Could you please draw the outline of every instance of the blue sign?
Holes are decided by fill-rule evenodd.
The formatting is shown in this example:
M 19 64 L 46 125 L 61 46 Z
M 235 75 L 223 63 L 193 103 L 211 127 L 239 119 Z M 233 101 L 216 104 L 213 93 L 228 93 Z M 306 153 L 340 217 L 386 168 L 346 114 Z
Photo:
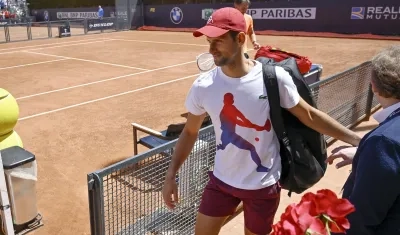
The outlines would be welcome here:
M 365 13 L 365 7 L 352 7 L 351 12 L 351 19 L 364 19 Z
M 183 12 L 179 7 L 175 7 L 171 10 L 170 14 L 170 18 L 172 22 L 172 23 L 176 24 L 180 24 L 182 22 L 183 18 Z

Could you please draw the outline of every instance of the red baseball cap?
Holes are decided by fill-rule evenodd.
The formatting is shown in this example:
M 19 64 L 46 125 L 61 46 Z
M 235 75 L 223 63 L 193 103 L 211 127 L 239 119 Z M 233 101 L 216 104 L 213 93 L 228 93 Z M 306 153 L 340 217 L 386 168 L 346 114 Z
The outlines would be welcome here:
M 210 37 L 217 37 L 221 36 L 229 31 L 246 32 L 246 24 L 244 16 L 240 11 L 235 8 L 229 7 L 224 7 L 226 8 L 221 8 L 215 11 L 210 17 L 207 22 L 205 26 L 193 32 L 193 37 L 199 37 L 204 35 Z

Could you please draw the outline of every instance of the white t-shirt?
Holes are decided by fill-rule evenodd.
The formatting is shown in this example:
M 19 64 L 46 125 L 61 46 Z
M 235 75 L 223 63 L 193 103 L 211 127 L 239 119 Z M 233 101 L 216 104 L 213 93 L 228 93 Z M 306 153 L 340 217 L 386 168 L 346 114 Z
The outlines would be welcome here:
M 206 112 L 210 115 L 215 131 L 217 148 L 215 157 L 214 176 L 229 185 L 242 189 L 253 190 L 267 187 L 276 183 L 280 179 L 281 163 L 278 139 L 271 125 L 269 118 L 270 107 L 268 102 L 266 89 L 263 82 L 262 63 L 253 60 L 256 64 L 248 74 L 240 78 L 232 78 L 225 75 L 219 67 L 200 75 L 193 84 L 188 94 L 185 104 L 188 111 L 195 115 L 200 115 Z M 280 106 L 286 108 L 291 108 L 298 104 L 300 97 L 289 73 L 280 67 L 276 67 L 276 72 L 280 94 Z

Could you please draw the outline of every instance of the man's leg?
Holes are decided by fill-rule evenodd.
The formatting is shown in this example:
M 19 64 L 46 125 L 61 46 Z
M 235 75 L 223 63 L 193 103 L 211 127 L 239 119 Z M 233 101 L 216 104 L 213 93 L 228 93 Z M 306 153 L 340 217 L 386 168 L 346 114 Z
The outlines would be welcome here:
M 243 205 L 245 224 L 245 235 L 265 235 L 269 234 L 272 230 L 273 221 L 279 205 L 280 199 L 280 193 L 281 189 L 278 183 L 263 189 L 257 190 L 253 190 L 241 193 L 240 197 L 244 197 L 243 200 Z
M 219 217 L 215 217 L 207 216 L 199 212 L 197 215 L 196 222 L 195 231 L 195 235 L 218 235 L 220 231 L 223 224 L 228 217 L 229 216 Z
M 210 180 L 205 188 L 196 221 L 195 230 L 195 235 L 218 235 L 219 232 L 223 224 L 229 215 L 232 215 L 235 211 L 240 202 L 240 199 L 231 195 L 230 192 L 233 188 L 227 185 L 218 179 L 210 172 L 209 173 Z
M 253 233 L 245 227 L 245 233 L 243 234 L 248 235 L 258 235 L 260 234 Z

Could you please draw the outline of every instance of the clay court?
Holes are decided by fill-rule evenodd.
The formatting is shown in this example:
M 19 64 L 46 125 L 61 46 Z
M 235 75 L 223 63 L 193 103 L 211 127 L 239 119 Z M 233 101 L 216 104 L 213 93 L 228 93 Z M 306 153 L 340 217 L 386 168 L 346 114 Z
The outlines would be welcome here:
M 60 39 L 38 40 L 5 44 L 0 44 L 1 68 L 1 87 L 9 91 L 18 101 L 20 109 L 20 117 L 16 130 L 21 137 L 25 148 L 35 154 L 38 162 L 38 178 L 37 187 L 38 207 L 43 217 L 44 226 L 30 234 L 69 234 L 90 234 L 87 186 L 87 174 L 115 162 L 133 155 L 131 122 L 135 122 L 156 130 L 164 130 L 168 124 L 181 122 L 186 120 L 179 115 L 186 112 L 183 104 L 188 90 L 198 75 L 198 71 L 195 61 L 197 55 L 208 50 L 208 46 L 204 38 L 193 38 L 191 33 L 134 31 L 81 36 Z M 313 63 L 323 64 L 323 78 L 357 65 L 369 59 L 382 48 L 398 42 L 378 40 L 274 36 L 257 36 L 262 45 L 271 45 L 309 57 Z M 139 152 L 147 150 L 142 147 Z M 254 57 L 254 51 L 249 54 Z

